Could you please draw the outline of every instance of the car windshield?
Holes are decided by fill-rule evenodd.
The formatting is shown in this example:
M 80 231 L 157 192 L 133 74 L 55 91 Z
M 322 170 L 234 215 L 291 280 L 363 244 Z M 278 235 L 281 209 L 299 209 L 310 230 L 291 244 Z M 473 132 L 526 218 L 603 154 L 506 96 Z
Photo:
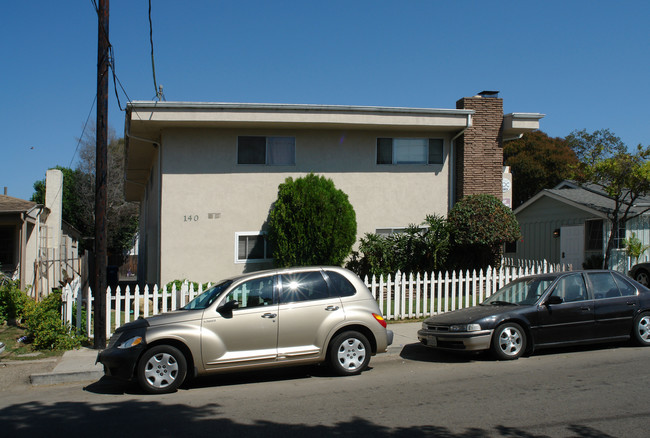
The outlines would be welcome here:
M 545 291 L 554 281 L 555 277 L 529 277 L 516 280 L 508 284 L 499 290 L 484 301 L 481 305 L 532 305 L 536 303 Z
M 232 284 L 233 280 L 225 280 L 210 288 L 195 298 L 182 308 L 184 310 L 197 310 L 204 309 L 211 305 L 220 294 L 227 288 Z

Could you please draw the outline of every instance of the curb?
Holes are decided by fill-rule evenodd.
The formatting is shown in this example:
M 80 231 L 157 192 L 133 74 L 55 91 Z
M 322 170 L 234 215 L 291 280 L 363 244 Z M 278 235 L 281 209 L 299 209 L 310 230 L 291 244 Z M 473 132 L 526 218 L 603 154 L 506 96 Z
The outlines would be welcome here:
M 33 374 L 29 376 L 30 382 L 33 386 L 60 384 L 61 383 L 69 383 L 73 382 L 76 383 L 86 381 L 93 381 L 98 380 L 104 375 L 103 371 L 83 371 L 81 372 L 59 373 L 51 373 Z

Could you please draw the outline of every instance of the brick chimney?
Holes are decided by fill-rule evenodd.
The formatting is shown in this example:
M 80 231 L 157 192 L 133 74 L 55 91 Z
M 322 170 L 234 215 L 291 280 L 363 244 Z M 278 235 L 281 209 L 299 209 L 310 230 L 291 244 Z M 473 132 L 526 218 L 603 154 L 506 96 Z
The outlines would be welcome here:
M 476 194 L 491 194 L 502 200 L 503 149 L 502 145 L 503 119 L 503 102 L 496 91 L 484 91 L 473 97 L 461 98 L 456 104 L 456 109 L 468 109 L 476 111 L 472 118 L 472 125 L 456 142 L 456 201 L 467 195 Z

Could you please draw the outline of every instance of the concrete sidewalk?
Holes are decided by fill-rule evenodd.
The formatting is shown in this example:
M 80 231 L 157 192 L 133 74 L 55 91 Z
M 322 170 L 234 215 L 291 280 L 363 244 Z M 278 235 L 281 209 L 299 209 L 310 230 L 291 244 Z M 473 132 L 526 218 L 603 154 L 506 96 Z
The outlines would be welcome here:
M 98 380 L 104 375 L 103 371 L 103 367 L 100 363 L 95 364 L 98 352 L 97 350 L 84 348 L 77 350 L 66 351 L 60 360 L 52 371 L 48 373 L 34 374 L 30 376 L 31 385 L 48 385 L 66 383 L 75 383 Z M 407 322 L 405 323 L 388 323 L 388 329 L 393 331 L 394 335 L 393 343 L 388 349 L 387 354 L 391 355 L 400 353 L 404 346 L 418 342 L 417 333 L 421 326 L 421 322 Z

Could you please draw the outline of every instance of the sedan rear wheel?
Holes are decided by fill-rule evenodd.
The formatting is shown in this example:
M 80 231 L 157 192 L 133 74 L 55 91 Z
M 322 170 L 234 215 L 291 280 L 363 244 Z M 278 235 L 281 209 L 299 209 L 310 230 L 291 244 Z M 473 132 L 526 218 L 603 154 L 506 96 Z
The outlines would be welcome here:
M 505 360 L 513 360 L 518 358 L 524 353 L 526 346 L 526 336 L 521 326 L 515 323 L 505 323 L 497 327 L 493 335 L 491 347 L 492 352 L 498 359 Z
M 340 375 L 351 375 L 360 373 L 367 367 L 370 360 L 371 352 L 370 346 L 366 337 L 361 333 L 354 331 L 348 331 L 338 335 L 331 341 L 329 353 L 330 363 L 335 372 Z
M 650 312 L 644 312 L 637 316 L 634 323 L 634 337 L 637 342 L 638 343 L 643 346 L 650 346 Z
M 177 348 L 166 345 L 160 345 L 151 348 L 144 353 L 138 365 L 137 373 L 138 381 L 141 387 L 147 392 L 156 394 L 174 392 L 182 383 L 185 379 L 187 366 L 185 357 Z

